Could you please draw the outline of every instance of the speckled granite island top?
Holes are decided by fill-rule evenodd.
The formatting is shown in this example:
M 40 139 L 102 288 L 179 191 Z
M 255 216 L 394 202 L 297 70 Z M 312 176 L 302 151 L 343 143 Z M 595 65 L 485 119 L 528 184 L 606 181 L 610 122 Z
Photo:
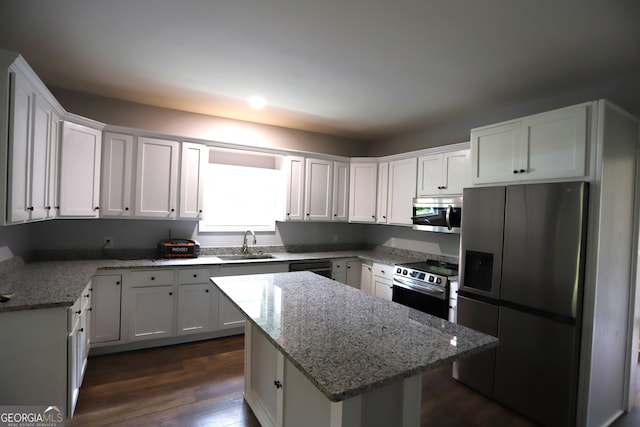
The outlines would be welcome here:
M 374 296 L 310 272 L 296 272 L 240 276 L 215 277 L 211 279 L 220 289 L 268 339 L 281 352 L 331 401 L 340 401 L 417 374 L 428 369 L 497 345 L 495 338 Z

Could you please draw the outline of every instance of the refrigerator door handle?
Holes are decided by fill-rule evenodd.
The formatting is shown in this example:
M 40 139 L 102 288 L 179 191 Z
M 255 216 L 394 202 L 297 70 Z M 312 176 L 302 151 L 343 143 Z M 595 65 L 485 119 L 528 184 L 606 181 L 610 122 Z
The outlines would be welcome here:
M 445 218 L 447 228 L 450 230 L 452 229 L 450 220 L 451 210 L 452 212 L 452 207 L 450 204 L 447 208 Z

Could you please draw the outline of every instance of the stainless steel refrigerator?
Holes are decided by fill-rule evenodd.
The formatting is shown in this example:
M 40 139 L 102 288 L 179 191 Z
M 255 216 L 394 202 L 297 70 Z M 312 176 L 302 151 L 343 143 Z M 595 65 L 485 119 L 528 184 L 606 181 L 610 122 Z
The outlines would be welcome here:
M 584 182 L 563 183 L 515 185 L 464 189 L 461 242 L 460 283 L 458 302 L 458 323 L 499 337 L 497 349 L 454 364 L 454 375 L 457 379 L 542 425 L 575 425 L 585 248 L 588 187 Z

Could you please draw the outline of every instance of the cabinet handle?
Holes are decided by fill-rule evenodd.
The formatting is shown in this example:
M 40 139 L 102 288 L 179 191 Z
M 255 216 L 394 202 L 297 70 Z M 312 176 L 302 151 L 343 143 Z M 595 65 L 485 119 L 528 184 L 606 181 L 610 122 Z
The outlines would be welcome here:
M 306 213 L 306 216 L 310 216 L 310 214 L 308 213 Z
M 275 387 L 278 389 L 282 388 L 282 384 L 279 380 L 275 380 L 274 383 Z
M 125 207 L 125 211 L 129 211 L 129 207 Z
M 347 266 L 347 269 L 351 269 L 351 266 Z
M 374 215 L 370 216 L 374 219 L 375 219 L 375 216 Z
M 77 331 L 79 332 L 83 332 L 84 330 L 84 328 L 81 328 Z
M 99 206 L 97 206 L 93 209 L 95 210 L 99 210 Z
M 201 209 L 197 212 L 201 213 L 204 211 Z
M 209 289 L 206 289 L 205 292 L 208 293 L 209 293 Z
M 51 210 L 51 206 L 47 206 L 46 205 L 45 210 Z
M 55 209 L 58 210 L 60 209 L 60 206 L 55 206 Z
M 79 311 L 74 312 L 78 315 L 82 314 L 81 313 L 80 309 Z
M 153 276 L 149 279 L 153 281 L 154 279 L 155 281 L 155 276 L 154 278 Z
M 173 294 L 173 292 L 169 292 L 169 295 L 172 296 Z
M 120 281 L 116 281 L 118 282 L 115 282 L 116 285 L 120 285 Z
M 385 219 L 387 218 L 384 214 L 382 218 Z
M 197 274 L 193 274 L 193 277 L 196 278 L 197 278 Z
M 175 209 L 173 208 L 171 208 L 171 212 L 175 212 Z
M 514 170 L 513 172 L 514 174 L 518 174 L 518 170 Z
M 34 209 L 34 207 L 28 207 L 27 210 L 29 211 L 33 211 Z
M 337 217 L 337 213 L 334 213 L 334 217 Z
M 519 173 L 525 173 L 525 169 L 520 169 Z

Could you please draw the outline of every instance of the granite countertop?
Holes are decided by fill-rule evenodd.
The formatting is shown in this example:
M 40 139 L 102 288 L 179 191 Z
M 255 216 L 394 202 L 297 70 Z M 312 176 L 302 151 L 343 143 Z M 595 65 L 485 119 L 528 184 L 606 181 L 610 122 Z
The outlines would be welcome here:
M 378 298 L 348 286 L 309 272 L 295 272 L 241 276 L 215 277 L 211 279 L 267 338 L 281 352 L 331 401 L 340 401 L 417 374 L 434 367 L 497 345 L 496 338 L 386 300 Z
M 221 259 L 214 255 L 206 255 L 191 259 L 149 259 L 129 260 L 107 259 L 72 261 L 50 261 L 27 263 L 21 268 L 0 275 L 0 294 L 15 293 L 9 302 L 0 303 L 0 312 L 71 306 L 79 296 L 94 274 L 112 270 L 187 267 L 207 267 L 217 265 L 227 265 L 250 264 L 357 257 L 365 261 L 392 264 L 416 259 L 373 250 L 352 250 L 343 251 L 295 253 L 281 252 L 272 253 L 272 259 L 246 259 L 229 261 Z

